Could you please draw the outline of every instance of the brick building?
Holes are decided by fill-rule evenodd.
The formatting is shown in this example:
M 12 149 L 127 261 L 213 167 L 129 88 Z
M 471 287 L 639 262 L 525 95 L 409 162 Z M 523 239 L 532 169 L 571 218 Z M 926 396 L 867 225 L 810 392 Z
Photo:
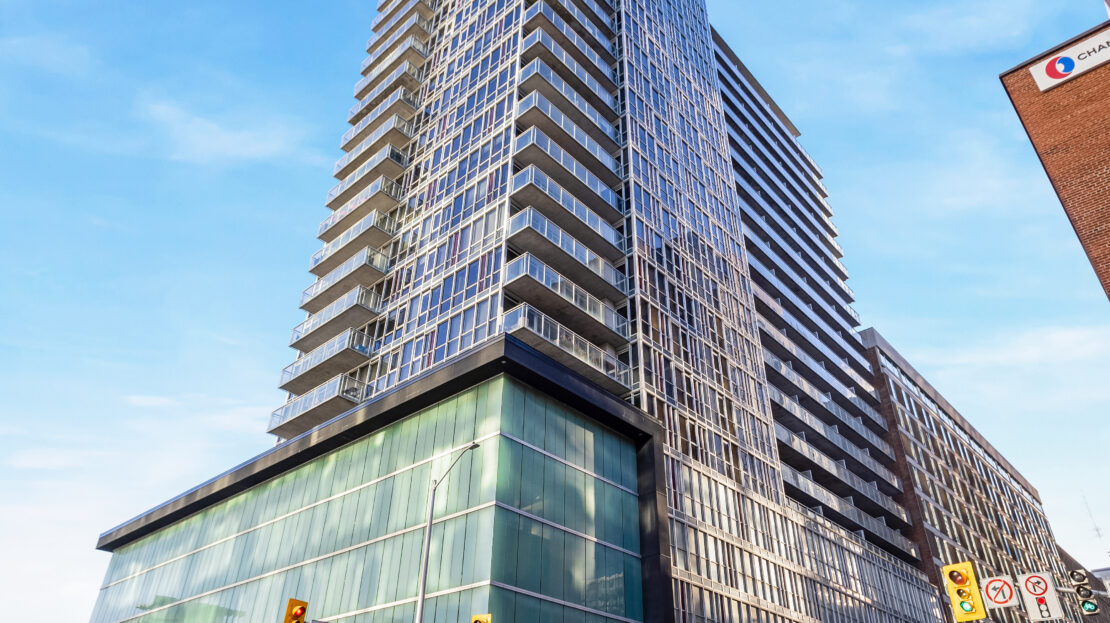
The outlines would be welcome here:
M 1012 102 L 1105 291 L 1110 297 L 1110 21 L 1104 23 L 1020 64 L 999 76 Z

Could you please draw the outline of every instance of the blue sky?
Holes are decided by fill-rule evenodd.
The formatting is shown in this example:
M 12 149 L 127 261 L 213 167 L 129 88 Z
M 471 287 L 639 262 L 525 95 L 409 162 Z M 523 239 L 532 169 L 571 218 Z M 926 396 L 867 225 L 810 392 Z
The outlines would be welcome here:
M 98 533 L 272 445 L 263 431 L 268 413 L 282 401 L 276 378 L 295 353 L 283 346 L 301 314 L 296 310 L 327 189 L 375 3 L 346 0 L 322 3 L 235 2 L 145 3 L 0 0 L 0 265 L 7 294 L 0 297 L 1 458 L 0 534 L 11 535 L 0 581 L 16 610 L 43 622 L 87 619 L 108 558 L 92 548 Z M 1104 449 L 1110 446 L 1110 308 L 996 78 L 1000 71 L 1105 19 L 1101 2 L 1012 0 L 905 2 L 784 1 L 764 3 L 712 0 L 710 9 L 723 34 L 803 132 L 802 142 L 824 169 L 863 321 L 876 326 L 1039 488 L 1061 542 L 1089 565 L 1110 565 L 1081 500 L 1086 495 L 1104 530 L 1110 531 L 1110 499 Z

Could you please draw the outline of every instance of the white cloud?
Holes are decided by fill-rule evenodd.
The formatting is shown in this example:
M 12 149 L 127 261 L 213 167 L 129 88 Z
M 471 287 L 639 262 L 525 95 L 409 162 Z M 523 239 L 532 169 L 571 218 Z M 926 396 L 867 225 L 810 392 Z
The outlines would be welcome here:
M 66 76 L 77 76 L 87 74 L 94 65 L 93 55 L 87 46 L 72 41 L 65 37 L 51 34 L 39 35 L 12 36 L 0 38 L 0 66 L 7 65 L 39 70 Z
M 299 124 L 287 119 L 277 119 L 260 110 L 226 115 L 229 119 L 219 120 L 192 112 L 180 104 L 166 99 L 152 99 L 140 98 L 139 113 L 141 117 L 151 122 L 156 130 L 163 135 L 157 142 L 168 142 L 168 154 L 172 159 L 197 164 L 228 164 L 283 159 L 308 164 L 318 164 L 326 160 L 305 146 L 308 132 Z
M 8 456 L 7 464 L 14 469 L 21 470 L 66 470 L 89 467 L 91 462 L 95 460 L 101 460 L 111 455 L 111 453 L 96 450 L 66 449 L 51 447 L 40 447 L 19 450 Z
M 971 4 L 962 0 L 957 2 L 940 2 L 924 4 L 922 9 L 905 17 L 891 29 L 892 37 L 917 50 L 949 55 L 961 55 L 1010 47 L 1028 36 L 1035 25 L 1050 8 L 1035 0 L 979 0 Z

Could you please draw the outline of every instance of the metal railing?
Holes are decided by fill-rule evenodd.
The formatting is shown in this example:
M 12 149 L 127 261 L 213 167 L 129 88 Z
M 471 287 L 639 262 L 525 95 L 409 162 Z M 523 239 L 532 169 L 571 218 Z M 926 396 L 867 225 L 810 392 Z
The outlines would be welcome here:
M 352 307 L 361 306 L 380 314 L 383 309 L 383 301 L 380 294 L 363 286 L 356 287 L 320 311 L 312 315 L 293 329 L 290 340 L 291 345 L 308 335 Z
M 387 256 L 377 250 L 367 247 L 332 271 L 317 280 L 302 293 L 301 306 L 328 289 L 333 285 L 359 268 L 364 265 L 368 265 L 383 273 L 388 272 L 389 261 Z
M 561 229 L 533 208 L 528 208 L 511 217 L 507 229 L 507 236 L 511 236 L 525 228 L 531 228 L 579 262 L 584 266 L 623 293 L 627 293 L 627 278 L 610 263 Z
M 629 336 L 629 327 L 628 320 L 611 306 L 603 302 L 587 292 L 576 283 L 551 268 L 528 252 L 507 263 L 505 270 L 505 283 L 507 284 L 526 275 L 532 278 L 582 311 L 627 340 Z
M 283 424 L 307 412 L 332 398 L 341 397 L 356 405 L 362 401 L 367 392 L 365 384 L 347 375 L 340 375 L 288 402 L 274 411 L 271 415 L 268 430 L 272 431 Z
M 505 313 L 503 322 L 504 330 L 508 333 L 523 328 L 546 340 L 570 355 L 625 387 L 631 387 L 631 369 L 613 355 L 604 351 L 598 347 L 529 305 L 522 304 Z
M 514 151 L 519 152 L 530 145 L 535 145 L 564 168 L 568 172 L 586 186 L 608 205 L 619 212 L 623 213 L 623 207 L 621 199 L 615 191 L 605 184 L 584 165 L 579 162 L 545 134 L 536 127 L 531 127 L 516 138 Z
M 383 176 L 378 178 L 367 187 L 321 222 L 318 228 L 318 237 L 341 221 L 354 211 L 360 207 L 371 197 L 380 192 L 385 194 L 398 203 L 402 202 L 403 193 L 400 185 L 390 178 Z
M 533 185 L 596 233 L 607 242 L 617 248 L 623 253 L 627 252 L 625 240 L 612 226 L 570 193 L 556 183 L 535 165 L 530 165 L 514 176 L 512 184 L 512 192 L 516 192 L 529 184 Z
M 364 333 L 353 329 L 349 329 L 298 359 L 293 363 L 283 369 L 279 386 L 283 385 L 333 357 L 344 350 L 353 350 L 367 357 L 371 357 L 371 337 Z

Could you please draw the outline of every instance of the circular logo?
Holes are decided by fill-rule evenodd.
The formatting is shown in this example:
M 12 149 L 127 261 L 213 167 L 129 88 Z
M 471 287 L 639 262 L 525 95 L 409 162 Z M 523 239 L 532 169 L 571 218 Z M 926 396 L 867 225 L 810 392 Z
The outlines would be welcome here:
M 1065 56 L 1059 56 L 1050 60 L 1047 64 L 1045 69 L 1046 73 L 1050 78 L 1059 80 L 1065 78 L 1074 71 L 1076 63 L 1071 57 Z

